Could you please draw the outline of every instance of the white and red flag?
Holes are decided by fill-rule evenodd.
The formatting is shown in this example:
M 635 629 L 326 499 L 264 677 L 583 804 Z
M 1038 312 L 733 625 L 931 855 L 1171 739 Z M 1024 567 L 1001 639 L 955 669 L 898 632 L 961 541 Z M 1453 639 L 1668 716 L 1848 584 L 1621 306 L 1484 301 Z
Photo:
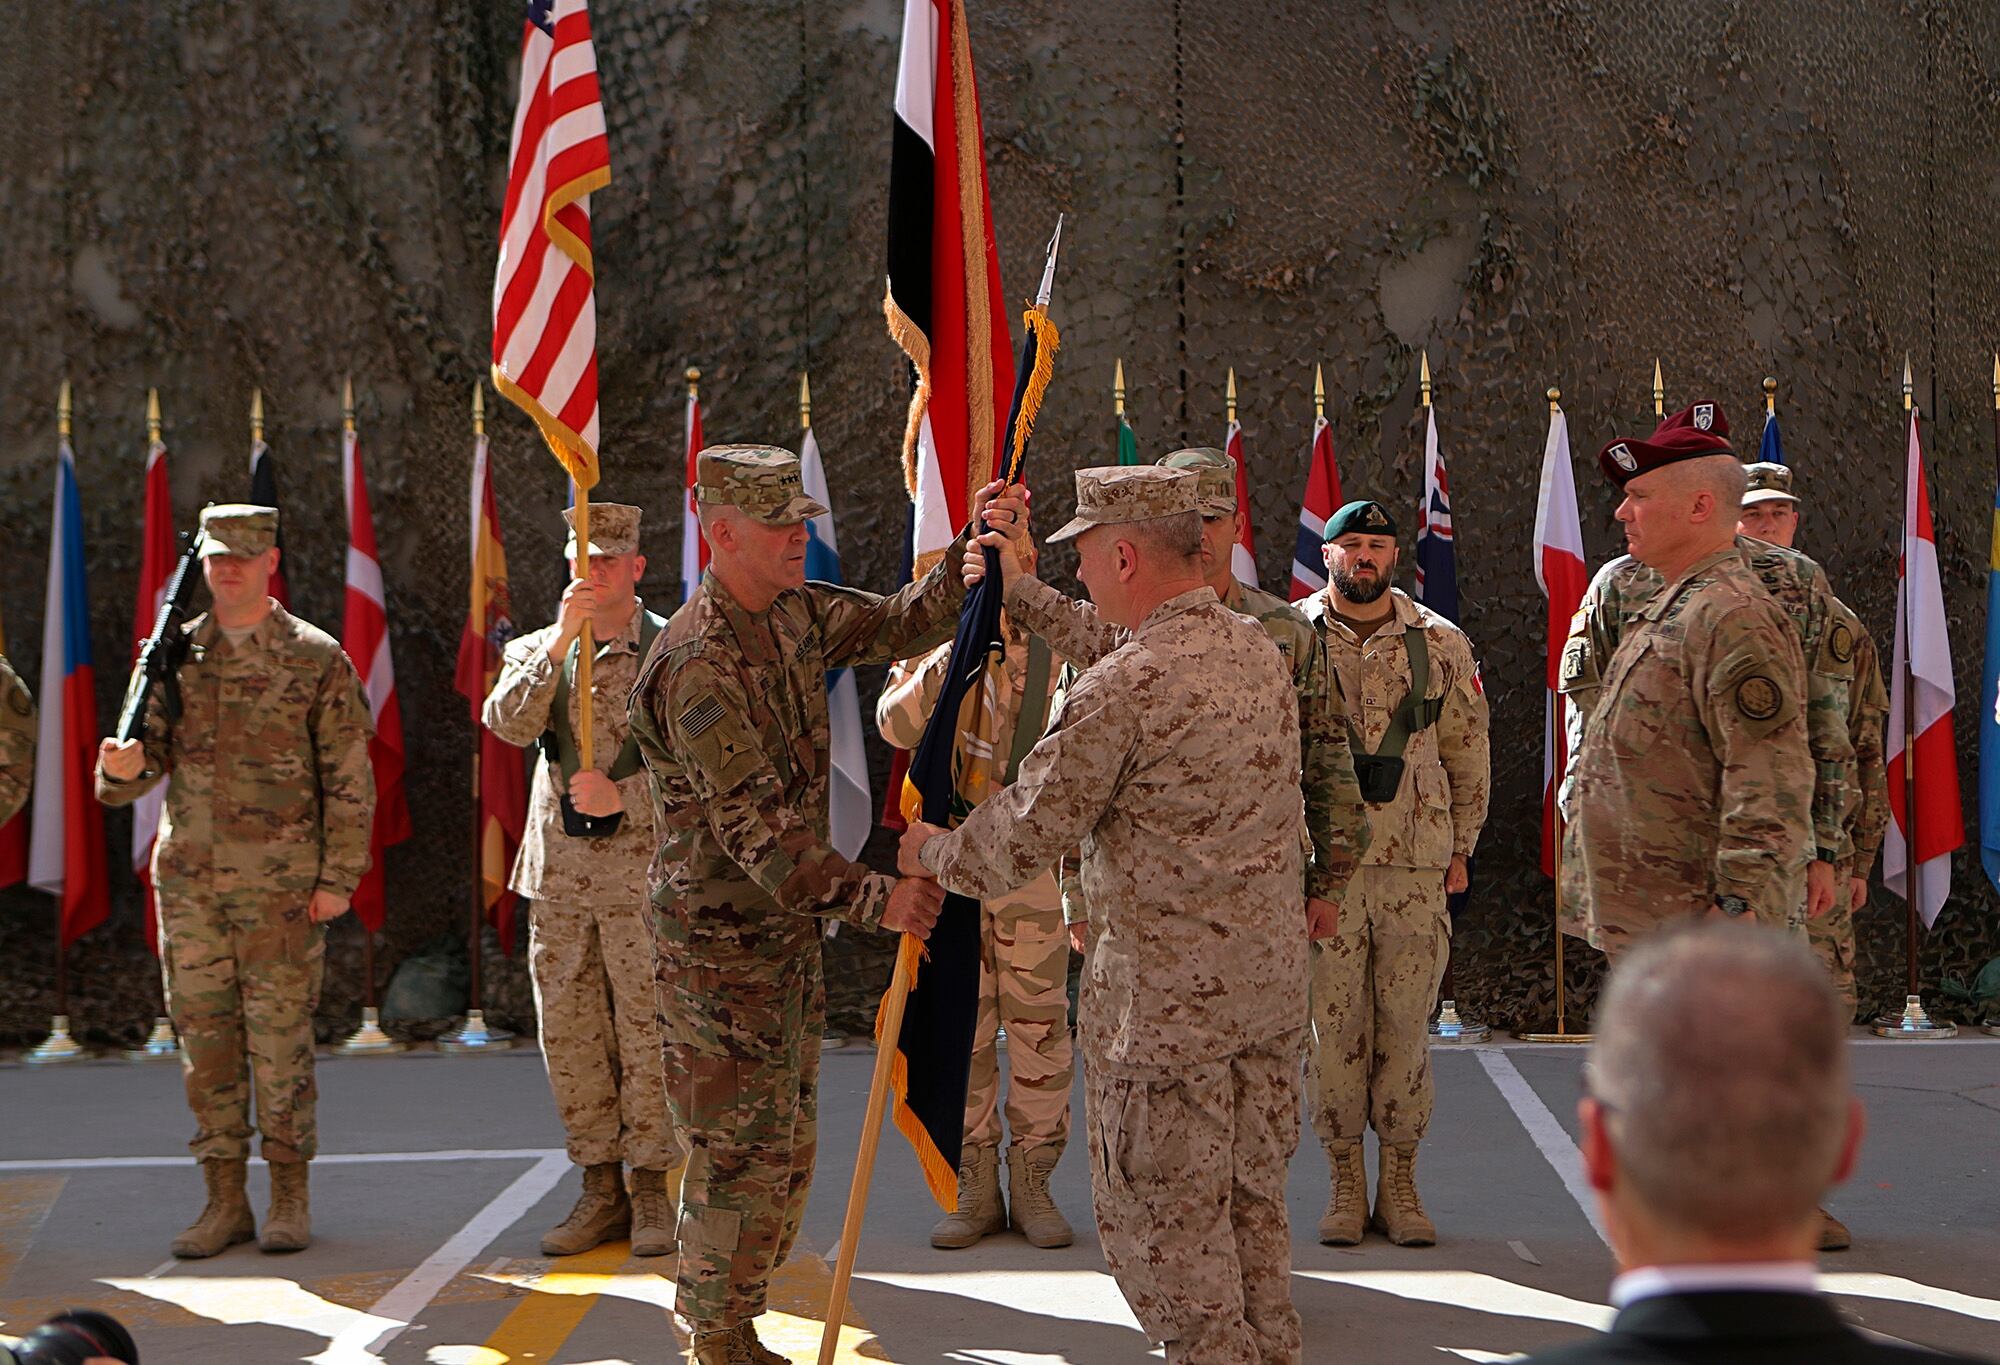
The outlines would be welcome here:
M 1965 836 L 1952 723 L 1955 693 L 1939 564 L 1920 444 L 1920 413 L 1912 409 L 1908 429 L 1905 512 L 1898 590 L 1890 709 L 1887 734 L 1889 802 L 1893 818 L 1883 848 L 1884 880 L 1889 889 L 1914 903 L 1927 928 L 1934 922 L 1950 892 L 1950 854 L 1963 845 Z M 1915 811 L 1907 809 L 1905 772 L 1914 761 Z M 1908 875 L 1913 818 L 1916 872 L 1914 888 Z M 1914 710 L 1915 743 L 1907 736 L 1905 718 Z
M 1327 581 L 1322 549 L 1326 522 L 1342 504 L 1341 486 L 1330 423 L 1321 415 L 1316 418 L 1311 439 L 1307 482 L 1301 508 L 1291 577 L 1290 600 L 1296 602 L 1324 589 Z
M 1234 375 L 1231 371 L 1231 412 L 1225 433 L 1225 452 L 1234 465 L 1237 505 L 1242 517 L 1238 540 L 1231 553 L 1231 572 L 1240 582 L 1253 587 L 1259 586 L 1254 551 L 1254 540 L 1241 425 L 1234 416 Z
M 494 289 L 492 376 L 497 389 L 533 417 L 550 447 L 581 489 L 596 485 L 599 412 L 590 193 L 610 183 L 608 145 L 586 0 L 527 0 L 521 52 L 521 84 L 512 136 Z
M 704 444 L 701 410 L 697 391 L 690 382 L 685 419 L 685 469 L 684 522 L 681 565 L 683 584 L 682 602 L 687 601 L 698 587 L 709 560 L 709 550 L 699 524 L 696 492 L 697 478 L 697 457 Z
M 352 909 L 371 932 L 381 930 L 384 913 L 382 850 L 410 837 L 411 823 L 403 786 L 404 742 L 391 653 L 383 579 L 356 431 L 343 432 L 341 461 L 348 528 L 345 599 L 341 644 L 360 676 L 373 723 L 369 751 L 376 795 L 371 841 L 371 864 L 352 897 Z
M 1544 874 L 1555 876 L 1558 834 L 1555 795 L 1567 765 L 1567 735 L 1559 683 L 1562 653 L 1589 582 L 1582 537 L 1566 415 L 1552 402 L 1533 537 L 1536 580 L 1546 599 L 1544 779 L 1542 797 L 1541 865 Z
M 131 662 L 136 664 L 140 650 L 156 624 L 177 560 L 174 522 L 172 514 L 166 445 L 159 437 L 156 416 L 145 459 L 142 541 L 134 618 Z M 132 861 L 142 888 L 145 941 L 157 957 L 159 953 L 157 903 L 151 876 L 151 858 L 163 810 L 169 776 L 133 804 Z

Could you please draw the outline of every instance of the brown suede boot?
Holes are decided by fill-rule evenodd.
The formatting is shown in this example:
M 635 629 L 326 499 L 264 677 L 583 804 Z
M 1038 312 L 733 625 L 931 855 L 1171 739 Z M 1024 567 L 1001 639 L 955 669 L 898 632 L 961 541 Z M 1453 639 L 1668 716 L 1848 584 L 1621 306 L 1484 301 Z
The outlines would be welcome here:
M 1414 1171 L 1417 1143 L 1381 1144 L 1380 1150 L 1381 1162 L 1372 1224 L 1397 1246 L 1433 1246 L 1436 1240 L 1436 1230 L 1423 1207 L 1414 1182 Z
M 583 1173 L 583 1189 L 578 1201 L 564 1221 L 545 1235 L 541 1242 L 542 1254 L 552 1256 L 577 1255 L 608 1240 L 625 1237 L 630 1231 L 632 1208 L 624 1187 L 622 1165 L 613 1162 L 585 1167 Z
M 171 1251 L 174 1258 L 199 1259 L 211 1257 L 233 1245 L 253 1240 L 256 1234 L 253 1214 L 246 1192 L 247 1161 L 242 1159 L 208 1158 L 200 1162 L 207 1191 L 206 1205 L 196 1221 L 172 1242 Z
M 267 1253 L 304 1251 L 310 1243 L 310 1218 L 308 1188 L 308 1163 L 300 1162 L 270 1162 L 271 1201 L 263 1231 L 259 1239 L 260 1248 Z
M 933 1247 L 941 1249 L 961 1249 L 973 1246 L 985 1236 L 1005 1230 L 1007 1222 L 999 1187 L 999 1153 L 995 1146 L 966 1146 L 962 1152 L 958 1176 L 958 1198 L 955 1210 L 935 1224 L 930 1239 Z
M 765 1347 L 758 1339 L 753 1322 L 746 1321 L 729 1328 L 694 1332 L 688 1358 L 690 1365 L 792 1365 L 788 1358 Z
M 1844 1224 L 1822 1207 L 1819 1211 L 1821 1223 L 1818 1244 L 1818 1249 L 1822 1251 L 1843 1250 L 1850 1248 L 1852 1240 L 1850 1231 Z
M 1327 1208 L 1318 1225 L 1318 1239 L 1323 1245 L 1352 1246 L 1361 1243 L 1368 1214 L 1363 1148 L 1360 1140 L 1342 1140 L 1326 1146 L 1330 1171 L 1330 1190 Z
M 634 1256 L 659 1256 L 673 1253 L 677 1249 L 675 1199 L 668 1187 L 666 1171 L 635 1168 L 630 1173 L 631 1245 Z
M 1073 1229 L 1053 1200 L 1048 1182 L 1064 1148 L 1064 1143 L 1050 1142 L 1027 1148 L 1011 1146 L 1008 1155 L 1009 1184 L 1008 1205 L 1009 1222 L 1032 1246 L 1045 1249 L 1068 1247 L 1074 1240 Z

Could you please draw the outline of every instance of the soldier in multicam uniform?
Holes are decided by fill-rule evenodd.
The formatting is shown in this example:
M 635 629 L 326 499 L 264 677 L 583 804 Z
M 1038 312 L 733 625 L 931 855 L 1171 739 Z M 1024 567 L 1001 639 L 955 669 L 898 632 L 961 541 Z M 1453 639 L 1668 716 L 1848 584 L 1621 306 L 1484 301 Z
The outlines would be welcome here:
M 522 747 L 544 740 L 535 769 L 527 828 L 512 874 L 511 889 L 533 902 L 528 954 L 541 1046 L 572 1161 L 583 1169 L 583 1191 L 568 1217 L 541 1240 L 545 1255 L 575 1255 L 629 1231 L 634 1255 L 664 1255 L 674 1250 L 673 1201 L 666 1178 L 678 1155 L 664 1097 L 646 872 L 657 843 L 646 774 L 628 725 L 627 706 L 644 652 L 665 622 L 645 610 L 636 590 L 647 561 L 638 551 L 641 510 L 634 506 L 600 502 L 592 505 L 588 576 L 569 582 L 556 623 L 509 642 L 481 719 L 497 737 Z M 581 767 L 576 737 L 582 695 L 574 684 L 579 636 L 586 622 L 592 628 L 593 767 Z M 567 834 L 562 796 L 568 797 L 577 834 Z M 564 557 L 573 564 L 578 551 L 572 523 Z
M 178 675 L 183 714 L 170 722 L 158 691 L 147 704 L 144 741 L 101 743 L 95 791 L 107 806 L 127 805 L 171 777 L 153 861 L 170 1014 L 183 1042 L 186 1091 L 198 1128 L 190 1149 L 202 1164 L 209 1199 L 200 1217 L 172 1245 L 176 1257 L 203 1258 L 257 1235 L 245 1188 L 252 1091 L 273 1193 L 260 1244 L 265 1251 L 302 1250 L 310 1240 L 307 1165 L 316 1149 L 313 1016 L 323 967 L 323 923 L 343 913 L 370 860 L 369 840 L 375 797 L 369 757 L 370 715 L 355 670 L 333 637 L 294 617 L 265 594 L 278 560 L 275 508 L 222 504 L 202 511 L 203 567 L 214 610 L 187 623 L 191 649 Z
M 694 1329 L 692 1359 L 702 1365 L 753 1365 L 784 1360 L 758 1343 L 752 1320 L 765 1310 L 768 1279 L 793 1246 L 809 1191 L 815 1150 L 817 1070 L 823 1019 L 819 921 L 827 917 L 926 936 L 943 902 L 935 883 L 879 875 L 838 855 L 828 838 L 829 723 L 824 682 L 828 670 L 915 655 L 949 638 L 965 593 L 957 562 L 968 532 L 923 579 L 888 598 L 804 579 L 806 520 L 826 510 L 804 494 L 796 455 L 773 447 L 718 446 L 698 454 L 696 497 L 712 560 L 699 587 L 653 645 L 631 700 L 631 720 L 650 773 L 660 844 L 650 870 L 669 1109 L 689 1151 L 681 1198 L 676 1310 Z M 972 516 L 1026 517 L 1025 500 L 990 485 L 976 497 Z
M 1451 930 L 1446 894 L 1466 889 L 1470 859 L 1487 815 L 1490 785 L 1488 713 L 1470 642 L 1456 626 L 1391 586 L 1397 558 L 1394 518 L 1377 502 L 1356 500 L 1338 510 L 1323 530 L 1328 587 L 1300 604 L 1324 645 L 1346 703 L 1352 757 L 1368 807 L 1372 835 L 1359 872 L 1340 905 L 1336 933 L 1315 939 L 1311 955 L 1313 1122 L 1329 1161 L 1331 1194 L 1317 1234 L 1326 1245 L 1355 1245 L 1369 1222 L 1398 1246 L 1433 1246 L 1437 1234 L 1413 1181 L 1416 1156 L 1435 1104 L 1427 1024 L 1448 957 Z M 1369 1218 L 1362 1139 L 1372 1125 L 1381 1148 L 1373 1217 Z
M 0 655 L 0 824 L 4 824 L 23 808 L 31 789 L 36 736 L 36 714 L 31 693 L 4 655 Z
M 1070 1246 L 1074 1232 L 1050 1193 L 1049 1180 L 1068 1139 L 1074 1067 L 1067 990 L 1069 955 L 1055 868 L 1047 868 L 1023 885 L 981 902 L 982 953 L 977 1014 L 955 1209 L 933 1227 L 930 1242 L 940 1249 L 966 1248 L 1012 1224 L 1037 1248 Z M 968 735 L 956 782 L 957 798 L 967 811 L 1013 780 L 1018 763 L 1044 732 L 1062 662 L 1042 639 L 1022 629 L 1002 612 L 1003 651 L 986 673 L 976 732 Z M 875 711 L 882 738 L 900 749 L 915 749 L 942 689 L 950 651 L 948 643 L 916 662 L 893 665 Z M 1008 1196 L 1003 1206 L 998 1173 L 1002 1132 L 998 1040 L 1004 1028 L 1008 1055 L 1006 1101 Z
M 1078 517 L 1051 539 L 1078 537 L 1079 574 L 1104 618 L 1134 633 L 1075 681 L 1054 729 L 1024 761 L 1018 782 L 979 805 L 955 831 L 913 823 L 900 850 L 903 871 L 931 871 L 951 890 L 983 898 L 1020 883 L 1081 842 L 1080 878 L 1095 930 L 1082 1006 L 1094 1207 L 1106 1259 L 1142 1327 L 1176 1362 L 1297 1362 L 1301 1327 L 1291 1300 L 1284 1174 L 1297 1142 L 1306 995 L 1307 928 L 1298 710 L 1290 671 L 1264 631 L 1222 605 L 1202 577 L 1195 474 L 1144 465 L 1077 472 Z M 1014 619 L 1036 627 L 1067 610 L 1066 600 L 1030 575 L 1011 526 L 1001 558 Z
M 1613 440 L 1600 454 L 1600 466 L 1625 496 L 1618 510 L 1631 553 L 1665 581 L 1626 630 L 1607 666 L 1563 790 L 1569 860 L 1593 944 L 1614 955 L 1663 921 L 1717 911 L 1803 934 L 1815 771 L 1806 725 L 1807 665 L 1793 626 L 1747 565 L 1735 536 L 1744 475 L 1728 444 L 1726 424 L 1714 404 L 1701 402 L 1666 419 L 1648 440 Z

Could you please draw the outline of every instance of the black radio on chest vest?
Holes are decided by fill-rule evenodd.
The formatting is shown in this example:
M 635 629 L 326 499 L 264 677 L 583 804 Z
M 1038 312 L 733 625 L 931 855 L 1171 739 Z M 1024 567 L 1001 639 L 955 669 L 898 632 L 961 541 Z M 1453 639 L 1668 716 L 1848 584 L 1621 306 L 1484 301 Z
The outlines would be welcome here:
M 1427 698 L 1429 675 L 1428 639 L 1424 631 L 1420 627 L 1403 633 L 1411 680 L 1410 689 L 1394 712 L 1380 745 L 1372 753 L 1365 750 L 1360 732 L 1349 722 L 1351 756 L 1361 794 L 1370 805 L 1383 805 L 1393 801 L 1399 788 L 1405 765 L 1403 756 L 1410 738 L 1436 722 L 1443 708 L 1443 698 Z

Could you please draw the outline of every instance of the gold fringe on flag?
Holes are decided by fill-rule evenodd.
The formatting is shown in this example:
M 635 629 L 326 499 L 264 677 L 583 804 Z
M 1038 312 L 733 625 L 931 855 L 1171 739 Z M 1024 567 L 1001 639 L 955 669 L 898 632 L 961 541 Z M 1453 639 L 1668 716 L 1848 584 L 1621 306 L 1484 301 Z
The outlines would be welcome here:
M 900 993 L 905 998 L 916 982 L 920 961 L 929 955 L 921 941 L 906 933 L 901 938 L 890 990 L 886 991 L 875 1022 L 874 1035 L 877 1048 L 889 1047 L 892 1051 L 890 1083 L 894 1098 L 893 1122 L 915 1151 L 931 1194 L 939 1207 L 948 1211 L 957 1206 L 958 1186 L 956 1169 L 939 1152 L 926 1129 L 908 1105 L 908 1063 L 895 1038 L 884 1038 L 884 1015 L 890 995 Z
M 1017 482 L 1027 443 L 1032 434 L 1033 426 L 1053 375 L 1054 359 L 1060 344 L 1059 331 L 1048 317 L 1045 305 L 1036 304 L 1024 312 L 1024 332 L 1036 337 L 1036 353 L 1033 367 L 1026 386 L 1011 443 L 1012 463 L 1005 473 L 1005 481 L 1010 484 Z

